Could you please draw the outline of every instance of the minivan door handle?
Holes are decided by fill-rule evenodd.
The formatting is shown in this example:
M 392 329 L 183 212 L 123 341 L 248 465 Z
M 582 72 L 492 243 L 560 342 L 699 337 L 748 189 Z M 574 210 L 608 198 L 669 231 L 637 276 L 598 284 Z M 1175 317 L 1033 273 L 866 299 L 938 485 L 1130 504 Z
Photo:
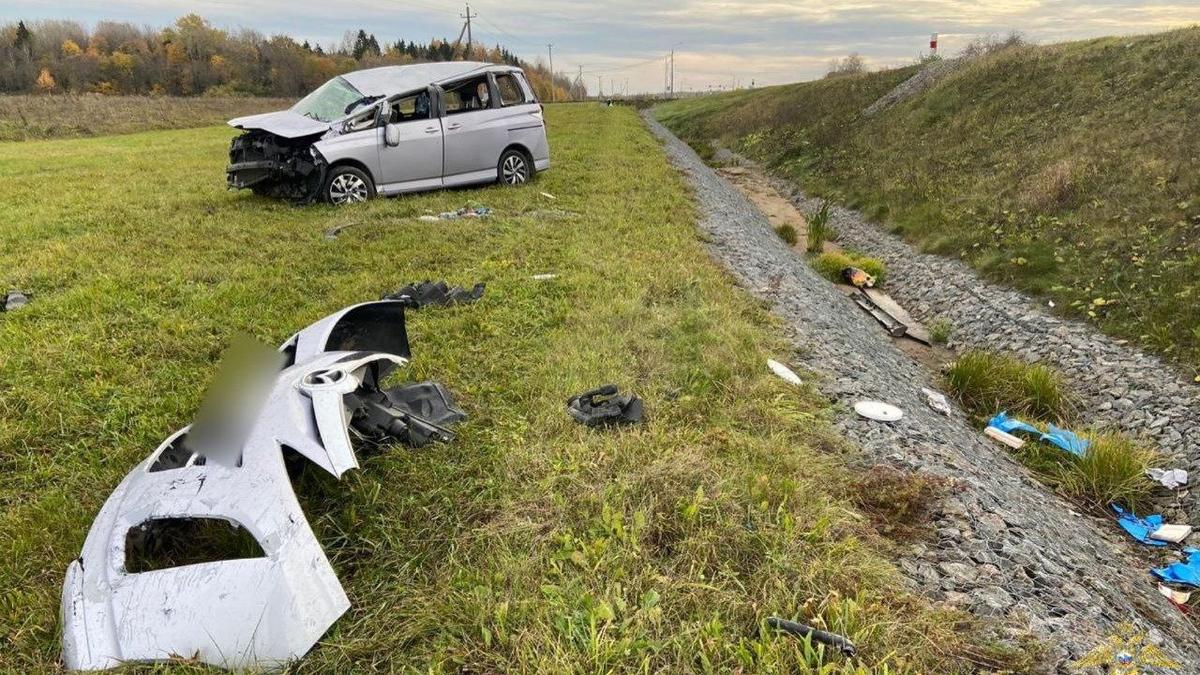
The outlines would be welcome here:
M 437 127 L 428 127 L 424 129 L 424 132 L 428 134 L 438 133 L 441 130 Z
M 456 130 L 460 128 L 461 124 L 456 122 L 447 126 L 448 131 L 449 130 Z

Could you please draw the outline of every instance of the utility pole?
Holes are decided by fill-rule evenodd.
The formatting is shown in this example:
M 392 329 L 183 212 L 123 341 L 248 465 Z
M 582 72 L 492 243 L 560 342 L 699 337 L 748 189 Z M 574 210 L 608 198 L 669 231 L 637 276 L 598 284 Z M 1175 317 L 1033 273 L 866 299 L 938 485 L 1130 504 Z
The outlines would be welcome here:
M 547 46 L 549 58 L 550 82 L 551 102 L 555 101 L 554 75 L 552 51 L 554 45 L 549 43 L 545 46 Z
M 674 48 L 671 49 L 670 58 L 669 93 L 672 98 L 675 90 L 674 87 Z
M 467 21 L 465 26 L 467 37 L 467 57 L 469 60 L 473 43 L 471 27 L 471 20 L 479 15 L 476 12 L 473 16 L 468 2 L 466 5 L 466 11 L 465 15 L 460 15 L 460 18 L 463 18 Z
M 586 101 L 586 86 L 584 83 L 583 76 L 582 65 L 578 65 L 579 72 L 577 78 L 577 82 L 580 87 L 584 89 L 583 97 Z
M 603 92 L 602 75 L 597 75 L 598 85 L 598 99 L 603 99 Z

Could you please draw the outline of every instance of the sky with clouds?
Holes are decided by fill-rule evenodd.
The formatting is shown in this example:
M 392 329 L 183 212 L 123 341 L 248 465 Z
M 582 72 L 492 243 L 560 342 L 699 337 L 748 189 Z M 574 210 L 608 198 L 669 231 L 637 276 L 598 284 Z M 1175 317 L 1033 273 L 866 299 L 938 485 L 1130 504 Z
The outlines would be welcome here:
M 680 90 L 783 83 L 820 77 L 831 60 L 852 52 L 861 54 L 871 68 L 907 64 L 928 48 L 930 33 L 938 31 L 940 52 L 951 55 L 977 36 L 1018 31 L 1034 42 L 1045 43 L 1107 35 L 1139 34 L 1200 23 L 1200 0 L 660 0 L 476 0 L 472 3 L 474 39 L 504 45 L 527 60 L 547 59 L 546 43 L 553 43 L 554 69 L 575 75 L 582 68 L 588 88 L 594 92 L 600 77 L 605 90 L 654 91 L 663 89 L 665 54 L 675 47 L 675 87 Z M 340 42 L 345 31 L 365 28 L 383 42 L 458 36 L 464 3 L 433 0 L 109 0 L 102 3 L 76 0 L 27 0 L 0 5 L 0 20 L 73 19 L 89 25 L 102 18 L 161 27 L 185 13 L 198 13 L 222 28 L 251 28 L 267 34 L 284 33 L 326 45 Z

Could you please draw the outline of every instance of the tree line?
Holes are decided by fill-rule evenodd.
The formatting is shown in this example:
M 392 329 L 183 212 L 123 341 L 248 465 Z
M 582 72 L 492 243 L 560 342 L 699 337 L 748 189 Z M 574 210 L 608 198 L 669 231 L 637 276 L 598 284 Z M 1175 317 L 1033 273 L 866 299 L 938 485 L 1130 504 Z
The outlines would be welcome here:
M 346 33 L 340 44 L 323 47 L 285 35 L 266 36 L 253 30 L 222 31 L 197 14 L 188 14 L 165 28 L 138 27 L 128 23 L 100 21 L 90 30 L 79 22 L 60 20 L 0 24 L 0 93 L 48 92 L 198 96 L 261 96 L 300 97 L 339 73 L 371 67 L 429 61 L 472 60 L 512 64 L 523 68 L 541 100 L 581 98 L 587 96 L 582 84 L 552 73 L 540 63 L 529 64 L 499 45 L 490 47 L 437 38 L 425 43 L 401 39 L 393 43 L 380 42 L 374 34 L 362 30 Z

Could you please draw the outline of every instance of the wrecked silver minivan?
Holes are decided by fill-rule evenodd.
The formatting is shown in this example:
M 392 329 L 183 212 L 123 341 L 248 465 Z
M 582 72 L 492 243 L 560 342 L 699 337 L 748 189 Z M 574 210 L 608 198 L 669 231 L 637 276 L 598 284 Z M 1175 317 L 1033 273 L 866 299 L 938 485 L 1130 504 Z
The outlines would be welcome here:
M 232 140 L 227 178 L 230 188 L 248 188 L 257 194 L 300 201 L 319 199 L 336 204 L 363 201 L 370 197 L 497 181 L 508 184 L 522 184 L 549 167 L 549 151 L 542 108 L 520 67 L 476 62 L 445 62 L 382 67 L 346 73 L 327 82 L 287 110 L 236 118 L 228 123 L 247 132 Z

